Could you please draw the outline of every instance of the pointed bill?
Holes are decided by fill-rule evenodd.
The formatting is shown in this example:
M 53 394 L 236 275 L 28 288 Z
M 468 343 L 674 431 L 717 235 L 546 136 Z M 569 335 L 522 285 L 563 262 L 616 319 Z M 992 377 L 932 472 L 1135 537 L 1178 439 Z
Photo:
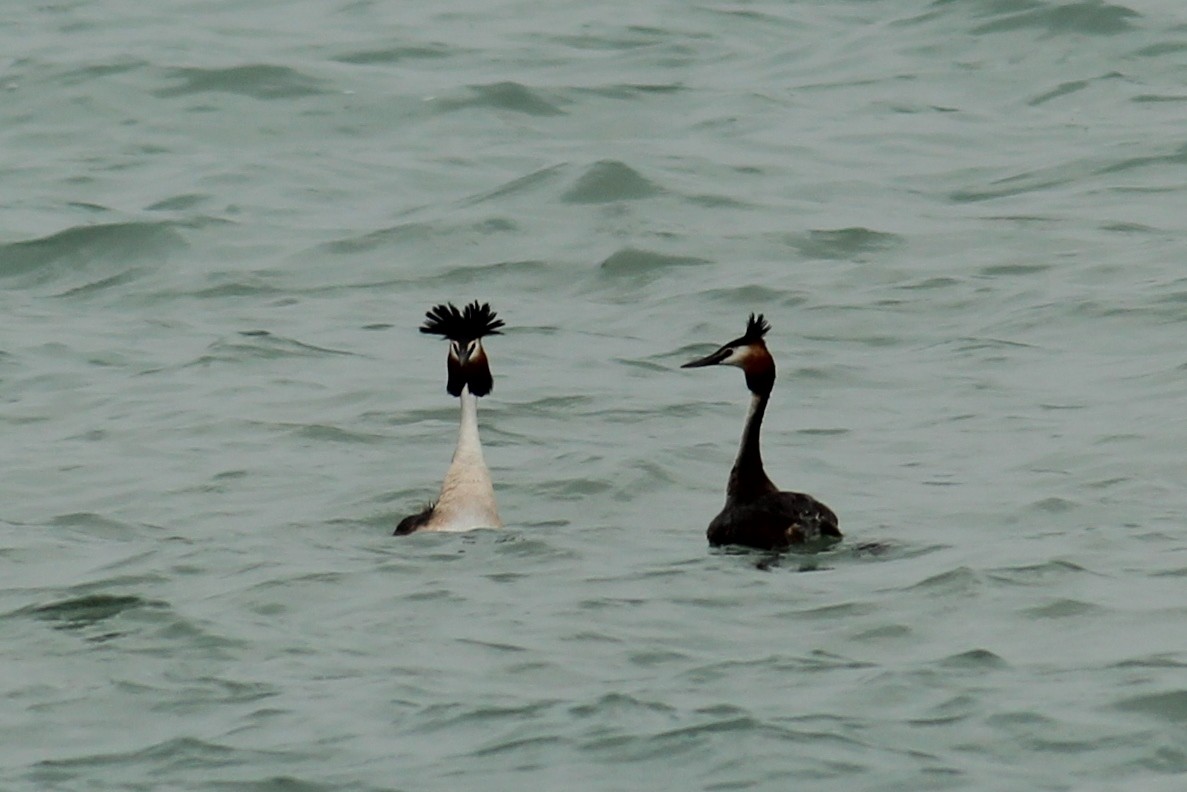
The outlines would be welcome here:
M 720 364 L 729 357 L 733 350 L 728 347 L 723 347 L 704 357 L 690 361 L 682 365 L 681 368 L 694 368 Z

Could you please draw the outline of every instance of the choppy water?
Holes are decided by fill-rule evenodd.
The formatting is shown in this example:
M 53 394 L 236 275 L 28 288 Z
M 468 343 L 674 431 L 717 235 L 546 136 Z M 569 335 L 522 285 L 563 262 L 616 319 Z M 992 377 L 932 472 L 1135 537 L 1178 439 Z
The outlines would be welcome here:
M 1177 1 L 1023 0 L 679 3 L 63 2 L 7 5 L 0 13 L 0 681 L 0 785 L 6 790 L 399 790 L 518 789 L 1180 790 L 1187 770 L 1187 465 L 1187 133 L 1187 13 Z M 763 558 L 707 549 L 702 531 L 720 505 L 747 399 L 737 371 L 678 371 L 677 364 L 739 334 L 749 311 L 766 312 L 781 373 L 766 425 L 764 457 L 776 483 L 814 493 L 839 512 L 847 543 L 817 558 Z M 396 521 L 434 495 L 453 446 L 457 406 L 444 392 L 444 345 L 415 331 L 432 302 L 489 299 L 509 324 L 488 346 L 498 380 L 479 417 L 507 531 L 391 539 Z

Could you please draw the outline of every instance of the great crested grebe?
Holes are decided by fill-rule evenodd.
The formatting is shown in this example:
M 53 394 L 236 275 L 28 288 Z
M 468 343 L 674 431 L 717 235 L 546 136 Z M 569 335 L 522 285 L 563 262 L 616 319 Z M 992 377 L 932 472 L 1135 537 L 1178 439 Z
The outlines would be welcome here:
M 487 356 L 481 342 L 482 337 L 498 334 L 504 323 L 487 304 L 474 301 L 461 311 L 451 303 L 436 306 L 426 313 L 426 322 L 419 328 L 422 333 L 440 335 L 449 340 L 446 391 L 461 400 L 461 419 L 457 444 L 437 500 L 422 511 L 404 518 L 395 529 L 395 536 L 422 531 L 465 531 L 477 528 L 502 528 L 497 510 L 491 478 L 484 460 L 477 424 L 477 398 L 488 394 L 494 386 Z
M 834 544 L 842 538 L 836 515 L 825 505 L 808 494 L 781 491 L 771 482 L 764 471 L 760 449 L 760 428 L 776 375 L 774 361 L 763 340 L 770 327 L 761 314 L 751 314 L 744 335 L 724 345 L 709 355 L 683 364 L 682 369 L 722 364 L 735 366 L 743 370 L 752 398 L 736 460 L 729 476 L 724 507 L 708 526 L 707 534 L 710 545 L 740 545 L 769 550 L 786 549 L 793 546 L 821 547 Z

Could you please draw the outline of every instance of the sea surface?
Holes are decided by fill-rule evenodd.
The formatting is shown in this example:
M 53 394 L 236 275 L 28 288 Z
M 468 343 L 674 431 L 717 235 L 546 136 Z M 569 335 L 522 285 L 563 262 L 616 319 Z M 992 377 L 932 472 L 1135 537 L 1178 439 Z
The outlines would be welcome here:
M 0 790 L 339 792 L 498 790 L 1134 790 L 1187 789 L 1187 6 L 1177 0 L 841 0 L 682 2 L 280 0 L 39 0 L 0 9 Z M 766 314 L 779 375 L 764 431 L 764 461 L 776 484 L 816 495 L 839 514 L 846 541 L 825 553 L 776 555 L 709 548 L 703 531 L 720 506 L 749 398 L 737 370 L 678 368 L 742 333 L 750 312 Z M 444 392 L 446 344 L 416 331 L 430 305 L 488 300 L 508 326 L 486 342 L 496 380 L 478 418 L 506 529 L 393 538 L 395 524 L 435 496 L 457 437 L 458 403 Z

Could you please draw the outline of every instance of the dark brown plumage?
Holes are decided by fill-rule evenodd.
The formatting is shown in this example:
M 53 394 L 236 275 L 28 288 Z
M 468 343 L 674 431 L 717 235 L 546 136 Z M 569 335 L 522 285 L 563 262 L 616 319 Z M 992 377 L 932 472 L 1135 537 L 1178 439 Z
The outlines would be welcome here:
M 436 504 L 433 502 L 425 506 L 423 510 L 407 517 L 400 521 L 393 535 L 398 536 L 411 534 L 422 528 L 429 523 L 433 516 Z

